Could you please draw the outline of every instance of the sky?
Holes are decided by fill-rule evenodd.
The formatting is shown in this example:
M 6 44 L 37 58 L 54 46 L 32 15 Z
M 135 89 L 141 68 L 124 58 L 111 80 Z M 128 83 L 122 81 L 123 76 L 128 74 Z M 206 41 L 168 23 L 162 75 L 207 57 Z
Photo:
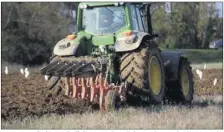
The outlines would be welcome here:
M 219 11 L 219 17 L 223 17 L 223 9 L 222 2 L 216 2 L 216 6 Z

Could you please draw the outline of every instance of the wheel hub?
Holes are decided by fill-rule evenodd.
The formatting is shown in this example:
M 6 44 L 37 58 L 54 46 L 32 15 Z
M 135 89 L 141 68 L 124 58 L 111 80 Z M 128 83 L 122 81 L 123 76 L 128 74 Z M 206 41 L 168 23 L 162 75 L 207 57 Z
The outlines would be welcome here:
M 189 92 L 189 77 L 187 72 L 184 68 L 181 72 L 181 84 L 184 97 L 185 96 L 187 96 Z
M 149 77 L 149 82 L 150 88 L 151 88 L 153 93 L 156 95 L 158 95 L 160 93 L 161 89 L 162 80 L 161 69 L 159 62 L 156 56 L 154 56 L 150 59 L 149 64 L 149 73 L 148 71 Z

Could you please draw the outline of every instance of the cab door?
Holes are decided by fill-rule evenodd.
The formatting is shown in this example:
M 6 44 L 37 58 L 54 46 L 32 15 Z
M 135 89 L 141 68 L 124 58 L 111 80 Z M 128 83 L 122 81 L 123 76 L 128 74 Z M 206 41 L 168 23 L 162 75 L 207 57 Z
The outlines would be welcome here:
M 131 24 L 132 30 L 135 30 L 143 32 L 147 32 L 146 30 L 145 23 L 142 16 L 142 12 L 140 10 L 140 6 L 138 5 L 130 5 L 129 9 L 130 7 L 131 19 Z

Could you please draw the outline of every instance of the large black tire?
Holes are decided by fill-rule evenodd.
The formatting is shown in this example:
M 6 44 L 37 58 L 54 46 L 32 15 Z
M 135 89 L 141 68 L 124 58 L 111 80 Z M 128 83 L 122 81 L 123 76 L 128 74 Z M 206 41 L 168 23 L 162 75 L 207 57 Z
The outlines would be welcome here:
M 148 91 L 149 93 L 148 97 L 149 103 L 155 104 L 159 104 L 164 100 L 165 92 L 165 80 L 164 65 L 163 65 L 161 56 L 160 51 L 157 47 L 152 48 L 150 47 L 140 47 L 134 51 L 126 53 L 121 57 L 121 61 L 120 70 L 122 81 L 126 82 L 128 87 L 128 91 L 132 91 L 134 89 L 144 89 Z M 155 57 L 157 59 L 160 66 L 160 70 L 161 78 L 160 83 L 161 81 L 160 89 L 159 93 L 155 94 L 153 91 L 153 89 L 149 80 L 149 74 L 153 71 L 150 71 L 149 64 L 150 60 Z M 127 91 L 127 102 L 132 104 L 132 103 L 136 104 L 136 100 L 138 102 L 135 98 L 133 101 L 133 97 Z M 144 41 L 142 45 L 147 45 Z M 140 96 L 142 95 L 138 95 L 136 96 Z M 136 93 L 131 93 L 134 94 Z
M 46 96 L 59 96 L 57 95 L 61 94 L 63 95 L 65 91 L 64 90 L 61 85 L 63 82 L 60 77 L 54 76 L 50 76 L 48 79 L 47 87 L 48 89 L 46 94 L 48 95 Z M 86 51 L 84 49 L 83 50 L 81 46 L 79 46 L 74 56 L 78 57 L 81 56 L 87 55 Z M 52 52 L 52 56 L 50 58 L 50 63 L 52 63 L 60 59 L 58 56 L 53 53 Z
M 47 84 L 47 87 L 49 90 L 53 89 L 60 79 L 60 77 L 54 76 L 49 76 Z
M 49 76 L 48 79 L 47 85 L 47 89 L 46 96 L 58 96 L 62 90 L 62 89 L 59 84 L 60 78 L 61 77 L 53 76 Z M 56 61 L 57 60 L 58 60 L 57 56 L 54 56 L 50 58 L 50 63 L 52 63 Z
M 189 104 L 191 103 L 193 99 L 194 89 L 194 85 L 192 69 L 189 62 L 186 58 L 182 57 L 181 57 L 178 70 L 178 80 L 169 82 L 167 82 L 167 99 L 172 103 L 176 103 Z M 186 88 L 189 89 L 185 91 L 184 88 L 184 84 L 182 80 L 182 74 L 185 73 L 187 74 L 187 76 L 186 78 L 189 85 L 186 85 L 185 90 Z M 185 81 L 186 83 L 186 80 Z

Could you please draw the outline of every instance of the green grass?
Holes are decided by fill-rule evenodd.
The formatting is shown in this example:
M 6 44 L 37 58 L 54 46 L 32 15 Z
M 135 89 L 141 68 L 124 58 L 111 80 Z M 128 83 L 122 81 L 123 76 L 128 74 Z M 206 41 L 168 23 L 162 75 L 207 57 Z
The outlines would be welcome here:
M 184 52 L 184 56 L 188 58 L 189 59 L 191 63 L 210 63 L 219 62 L 223 62 L 223 52 L 222 50 L 206 49 L 165 49 L 163 50 L 174 51 L 182 51 Z
M 191 64 L 192 67 L 196 69 L 204 69 L 204 65 L 206 64 L 206 69 L 223 69 L 223 63 L 221 62 L 217 63 L 205 63 L 195 64 Z

